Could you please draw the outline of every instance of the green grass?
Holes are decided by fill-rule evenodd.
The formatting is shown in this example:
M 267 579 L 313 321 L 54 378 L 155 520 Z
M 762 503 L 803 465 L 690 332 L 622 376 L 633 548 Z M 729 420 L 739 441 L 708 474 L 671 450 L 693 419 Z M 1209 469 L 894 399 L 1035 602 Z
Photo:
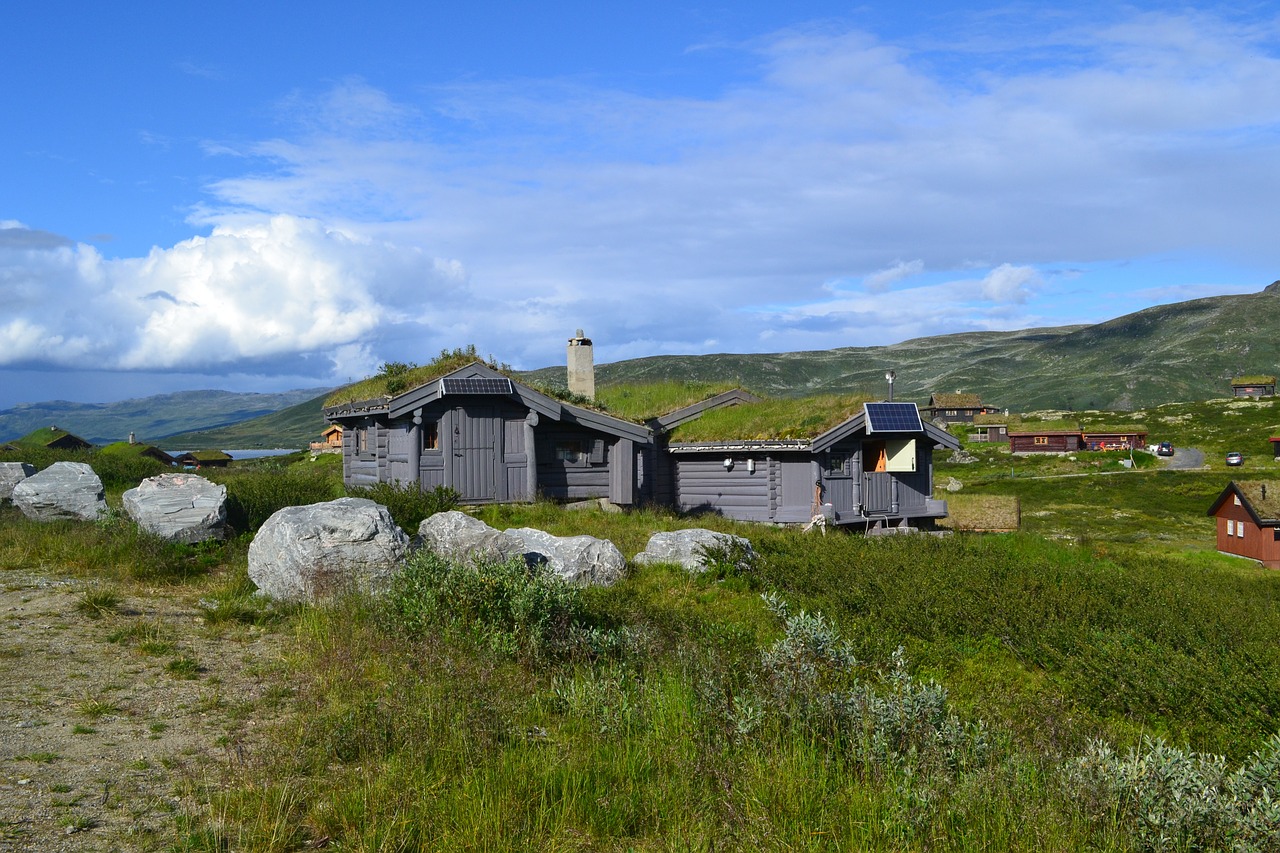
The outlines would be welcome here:
M 632 382 L 613 385 L 603 385 L 596 388 L 596 400 L 611 414 L 638 422 L 644 422 L 739 387 L 731 383 L 716 383 L 667 380 L 650 382 Z
M 776 440 L 813 438 L 861 412 L 863 404 L 871 398 L 859 395 L 820 395 L 795 399 L 772 399 L 709 411 L 697 419 L 678 426 L 672 432 L 671 440 L 677 442 L 733 440 Z

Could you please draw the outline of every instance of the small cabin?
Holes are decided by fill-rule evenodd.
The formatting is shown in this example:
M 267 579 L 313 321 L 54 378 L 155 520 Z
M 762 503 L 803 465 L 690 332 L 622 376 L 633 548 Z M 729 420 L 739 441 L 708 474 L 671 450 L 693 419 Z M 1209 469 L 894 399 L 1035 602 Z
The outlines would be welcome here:
M 1085 431 L 1081 433 L 1081 443 L 1085 449 L 1093 451 L 1140 450 L 1146 448 L 1148 431 L 1134 427 L 1118 427 L 1105 430 L 1093 431 Z
M 997 413 L 983 413 L 975 416 L 973 420 L 973 429 L 969 436 L 969 441 L 978 442 L 1008 444 L 1010 431 L 1018 429 L 1021 425 L 1021 420 L 1020 416 Z
M 1280 437 L 1270 437 L 1268 440 L 1271 446 L 1273 453 L 1273 458 L 1278 461 L 1280 461 Z
M 186 452 L 176 457 L 176 464 L 186 467 L 202 468 L 221 467 L 227 467 L 233 459 L 230 455 L 220 450 L 203 450 Z
M 1232 396 L 1237 397 L 1255 397 L 1274 396 L 1276 392 L 1276 377 L 1272 375 L 1256 375 L 1254 376 L 1245 376 L 1233 378 L 1231 382 Z
M 342 449 L 343 429 L 340 424 L 330 424 L 321 434 L 321 440 L 310 442 L 310 452 L 315 453 L 327 452 L 332 453 L 340 453 Z
M 343 482 L 350 487 L 383 483 L 416 484 L 426 491 L 442 485 L 455 490 L 466 504 L 531 501 L 540 496 L 563 500 L 605 498 L 618 505 L 635 505 L 649 487 L 644 453 L 653 443 L 653 429 L 581 406 L 568 404 L 530 388 L 478 360 L 399 393 L 362 401 L 338 402 L 323 409 L 326 418 L 342 427 Z
M 54 425 L 49 427 L 36 430 L 16 442 L 17 444 L 38 445 L 50 449 L 69 451 L 88 449 L 94 446 L 90 442 Z
M 929 404 L 921 411 L 927 419 L 943 423 L 974 423 L 976 416 L 997 413 L 999 409 L 993 406 L 985 406 L 982 402 L 979 394 L 957 393 L 931 393 Z
M 1028 430 L 1008 433 L 1010 448 L 1012 453 L 1065 453 L 1076 452 L 1082 449 L 1081 434 L 1080 430 L 1064 430 L 1058 429 Z
M 856 414 L 810 438 L 682 440 L 677 428 L 666 447 L 674 469 L 674 499 L 677 509 L 688 512 L 710 512 L 740 520 L 782 523 L 822 522 L 868 530 L 931 528 L 935 520 L 946 516 L 946 501 L 933 499 L 933 450 L 937 447 L 960 449 L 959 441 L 943 429 L 922 420 L 915 403 L 866 403 Z
M 1218 551 L 1255 560 L 1269 568 L 1280 568 L 1280 481 L 1231 481 L 1210 507 L 1207 514 L 1216 519 L 1216 546 Z

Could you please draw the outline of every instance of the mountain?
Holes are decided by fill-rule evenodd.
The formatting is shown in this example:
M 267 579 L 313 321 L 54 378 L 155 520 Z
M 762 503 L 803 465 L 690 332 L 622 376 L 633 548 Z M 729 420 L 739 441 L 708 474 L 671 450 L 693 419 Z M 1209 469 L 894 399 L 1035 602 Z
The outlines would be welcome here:
M 1098 324 L 1001 332 L 977 332 L 921 338 L 887 346 L 771 354 L 724 354 L 650 357 L 597 365 L 596 384 L 665 379 L 732 381 L 767 395 L 786 396 L 831 392 L 887 393 L 886 370 L 895 370 L 894 398 L 926 402 L 930 393 L 960 391 L 981 394 L 985 402 L 1018 411 L 1144 408 L 1172 401 L 1191 401 L 1228 396 L 1232 376 L 1280 373 L 1280 280 L 1258 293 L 1207 298 L 1153 307 Z M 558 386 L 565 385 L 565 367 L 548 367 L 524 374 L 533 381 Z
M 212 449 L 307 448 L 310 441 L 319 439 L 321 432 L 327 425 L 322 413 L 322 404 L 329 390 L 316 396 L 278 411 L 232 424 L 175 434 L 155 443 L 168 450 Z
M 23 404 L 0 412 L 0 442 L 20 438 L 36 429 L 56 425 L 95 444 L 104 444 L 125 439 L 132 432 L 140 442 L 158 444 L 167 436 L 196 429 L 205 429 L 258 418 L 323 395 L 327 389 L 313 388 L 276 393 L 241 393 L 221 391 L 188 391 L 100 404 L 92 404 L 57 401 Z

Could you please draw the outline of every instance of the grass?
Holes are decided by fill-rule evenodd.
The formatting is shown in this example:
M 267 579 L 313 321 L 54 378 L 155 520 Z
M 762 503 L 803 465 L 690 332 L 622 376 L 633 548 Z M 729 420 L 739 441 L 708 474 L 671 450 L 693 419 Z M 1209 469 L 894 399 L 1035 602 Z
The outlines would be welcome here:
M 872 398 L 860 395 L 821 395 L 788 400 L 772 399 L 713 410 L 705 413 L 699 418 L 676 427 L 670 435 L 673 442 L 735 440 L 780 440 L 813 438 L 859 413 L 863 404 Z
M 120 596 L 114 589 L 97 587 L 92 587 L 81 594 L 76 604 L 76 610 L 91 618 L 96 619 L 116 611 L 122 600 Z

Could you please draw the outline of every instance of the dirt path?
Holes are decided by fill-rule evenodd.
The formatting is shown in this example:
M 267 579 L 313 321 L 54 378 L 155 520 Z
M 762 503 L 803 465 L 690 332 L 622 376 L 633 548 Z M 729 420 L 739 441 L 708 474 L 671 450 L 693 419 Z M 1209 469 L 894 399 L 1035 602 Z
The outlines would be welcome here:
M 204 624 L 193 590 L 176 586 L 123 594 L 116 608 L 95 619 L 78 609 L 91 585 L 83 580 L 0 571 L 0 825 L 0 851 L 102 851 L 163 849 L 178 839 L 177 813 L 200 814 L 208 791 L 232 777 L 253 749 L 266 720 L 285 712 L 289 692 L 279 674 L 285 638 L 258 628 L 236 624 L 212 629 Z

